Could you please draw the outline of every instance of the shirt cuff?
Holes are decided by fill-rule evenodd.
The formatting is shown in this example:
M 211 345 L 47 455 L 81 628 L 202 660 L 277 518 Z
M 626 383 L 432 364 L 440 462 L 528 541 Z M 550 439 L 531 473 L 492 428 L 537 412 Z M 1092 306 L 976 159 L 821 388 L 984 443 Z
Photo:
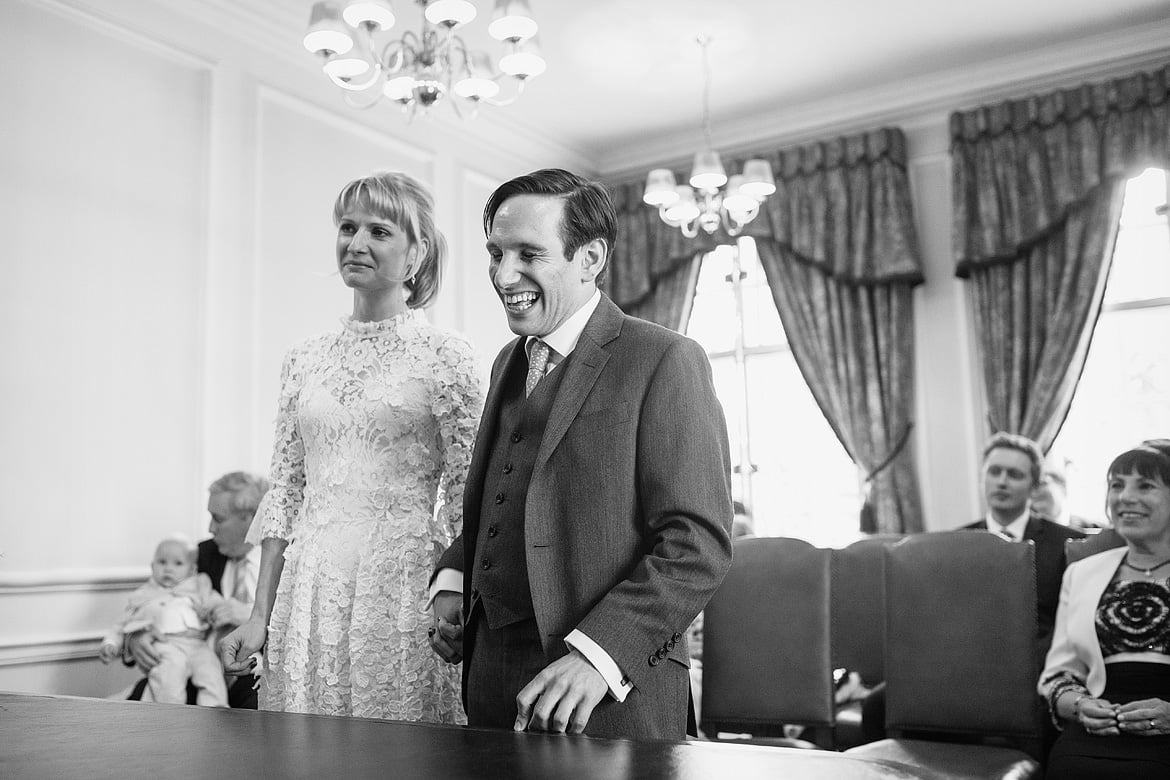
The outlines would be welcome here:
M 425 609 L 430 610 L 436 597 L 440 591 L 452 591 L 462 594 L 463 576 L 463 572 L 453 568 L 444 568 L 437 573 L 429 589 L 429 599 Z
M 632 684 L 609 654 L 585 634 L 575 629 L 565 637 L 565 644 L 581 653 L 586 659 L 601 675 L 607 684 L 610 693 L 616 701 L 622 702 L 633 688 Z

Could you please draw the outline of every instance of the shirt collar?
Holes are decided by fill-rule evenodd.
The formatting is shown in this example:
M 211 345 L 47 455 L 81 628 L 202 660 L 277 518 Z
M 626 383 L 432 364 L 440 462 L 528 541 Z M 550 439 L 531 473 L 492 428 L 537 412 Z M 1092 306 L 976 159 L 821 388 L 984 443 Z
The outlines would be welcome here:
M 1017 540 L 1023 540 L 1030 514 L 1029 507 L 1026 506 L 1022 513 L 1006 525 L 1002 525 L 994 518 L 989 511 L 986 517 L 986 523 L 988 531 L 997 532 L 1009 531 Z
M 575 348 L 587 323 L 599 304 L 602 293 L 597 289 L 590 299 L 553 331 L 546 335 L 540 337 L 549 347 L 552 352 L 561 359 L 568 357 Z M 531 349 L 531 344 L 536 337 L 529 337 L 525 346 L 526 351 Z

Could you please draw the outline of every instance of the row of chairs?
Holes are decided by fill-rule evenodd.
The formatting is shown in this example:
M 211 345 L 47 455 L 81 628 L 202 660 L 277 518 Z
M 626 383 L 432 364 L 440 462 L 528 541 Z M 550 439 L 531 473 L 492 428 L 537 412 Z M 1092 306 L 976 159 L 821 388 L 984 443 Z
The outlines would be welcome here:
M 705 611 L 702 727 L 709 736 L 725 731 L 775 735 L 781 723 L 810 727 L 818 744 L 875 759 L 894 760 L 944 777 L 1023 778 L 1038 776 L 1042 717 L 1035 690 L 1041 660 L 1037 656 L 1034 551 L 1031 545 L 1010 543 L 992 534 L 953 531 L 864 540 L 841 550 L 822 549 L 792 538 L 750 538 L 737 540 L 732 568 Z M 835 709 L 833 670 L 844 667 L 859 672 L 865 684 L 886 681 L 886 730 L 891 738 L 854 747 L 840 737 L 847 716 Z M 916 737 L 929 731 L 931 740 Z

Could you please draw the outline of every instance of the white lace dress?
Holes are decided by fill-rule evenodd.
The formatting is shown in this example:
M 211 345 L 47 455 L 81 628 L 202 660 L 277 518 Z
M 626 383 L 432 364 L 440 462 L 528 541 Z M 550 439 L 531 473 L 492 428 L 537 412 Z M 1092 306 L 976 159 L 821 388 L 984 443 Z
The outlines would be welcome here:
M 465 723 L 459 693 L 459 668 L 441 661 L 429 647 L 428 581 L 438 557 L 461 529 L 463 488 L 483 400 L 472 348 L 465 340 L 431 326 L 420 313 L 411 312 L 377 323 L 343 320 L 343 331 L 310 340 L 289 351 L 284 363 L 272 469 L 272 485 L 257 514 L 253 537 L 286 539 L 285 563 L 270 621 L 265 672 L 261 681 L 260 705 L 263 709 L 445 723 Z

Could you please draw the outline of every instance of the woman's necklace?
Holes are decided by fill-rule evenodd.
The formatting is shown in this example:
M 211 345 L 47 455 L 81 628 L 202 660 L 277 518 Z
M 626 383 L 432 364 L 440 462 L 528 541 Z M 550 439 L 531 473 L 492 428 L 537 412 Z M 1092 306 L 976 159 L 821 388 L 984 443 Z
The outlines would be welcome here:
M 1129 562 L 1128 553 L 1123 560 L 1123 565 L 1133 570 L 1141 573 L 1148 577 L 1152 576 L 1152 572 L 1165 566 L 1170 565 L 1170 559 L 1146 568 L 1137 566 Z

